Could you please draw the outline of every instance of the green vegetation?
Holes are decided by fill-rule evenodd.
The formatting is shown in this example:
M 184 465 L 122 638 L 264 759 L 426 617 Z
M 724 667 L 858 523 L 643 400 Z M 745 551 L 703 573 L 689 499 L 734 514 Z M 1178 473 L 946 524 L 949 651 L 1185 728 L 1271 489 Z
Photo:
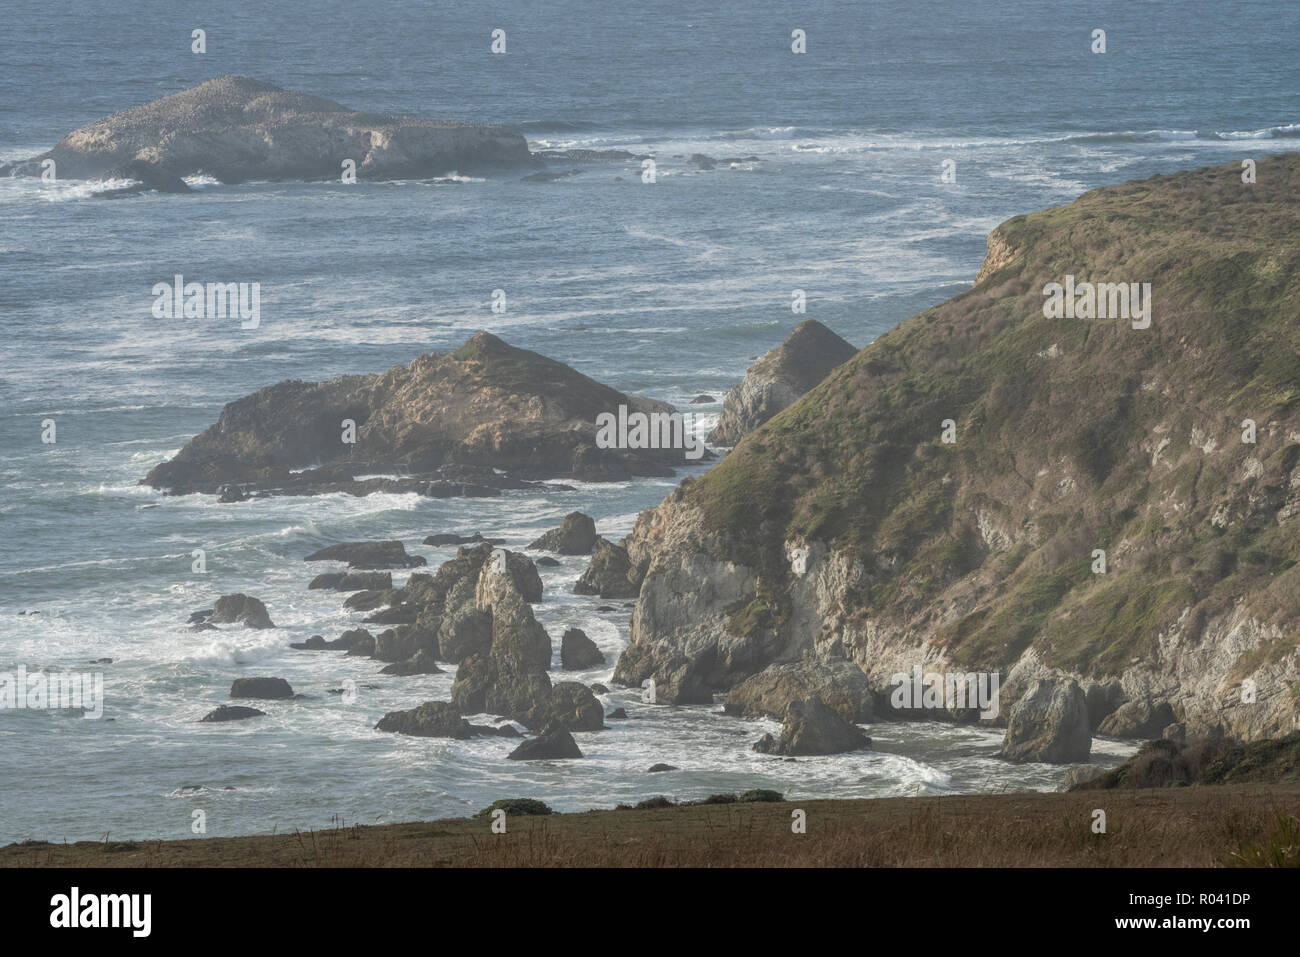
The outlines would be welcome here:
M 771 625 L 791 576 L 781 546 L 788 539 L 819 540 L 858 557 L 868 572 L 855 613 L 882 616 L 905 628 L 928 617 L 947 590 L 984 581 L 969 612 L 938 635 L 961 661 L 1005 666 L 1032 644 L 1054 665 L 1083 672 L 1114 673 L 1152 649 L 1157 635 L 1191 610 L 1194 622 L 1249 598 L 1266 621 L 1300 619 L 1300 588 L 1278 584 L 1300 558 L 1293 528 L 1278 527 L 1276 519 L 1300 457 L 1300 153 L 1260 160 L 1258 183 L 1244 188 L 1236 165 L 1207 168 L 1091 191 L 1072 204 L 1018 217 L 998 227 L 998 264 L 974 289 L 898 325 L 745 440 L 683 493 L 719 533 L 725 558 L 758 568 L 764 598 L 734 612 L 728 629 L 743 634 Z M 1042 287 L 1068 275 L 1077 281 L 1152 283 L 1151 326 L 1137 330 L 1125 319 L 1046 319 Z M 1106 575 L 1091 575 L 1087 556 L 1104 547 L 1111 557 Z M 1243 419 L 1257 423 L 1256 445 L 1241 442 Z M 942 421 L 955 421 L 956 443 L 941 441 Z
M 527 798 L 499 799 L 480 811 L 474 816 L 478 818 L 489 817 L 495 810 L 504 810 L 508 816 L 533 815 L 548 815 L 554 813 L 550 807 L 540 800 Z

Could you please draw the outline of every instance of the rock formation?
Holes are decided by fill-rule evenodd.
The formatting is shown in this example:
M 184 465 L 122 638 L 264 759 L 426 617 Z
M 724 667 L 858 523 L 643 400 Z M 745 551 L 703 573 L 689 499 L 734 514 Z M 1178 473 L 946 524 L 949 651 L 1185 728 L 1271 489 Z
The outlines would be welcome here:
M 631 579 L 641 583 L 629 645 L 616 665 L 615 680 L 633 686 L 654 678 L 660 703 L 707 700 L 780 661 L 849 659 L 881 693 L 899 672 L 994 673 L 1002 678 L 998 725 L 1038 681 L 1072 682 L 1066 752 L 1079 753 L 1088 730 L 1144 735 L 1174 728 L 1188 737 L 1217 730 L 1244 740 L 1284 734 L 1300 723 L 1300 629 L 1300 325 L 1295 308 L 1300 281 L 1300 154 L 1260 159 L 1258 183 L 1243 187 L 1237 165 L 1213 167 L 1094 190 L 1071 204 L 1008 220 L 990 236 L 990 258 L 975 288 L 902 323 L 833 371 L 818 387 L 744 439 L 710 472 L 683 482 L 658 508 L 642 514 L 624 544 Z M 1054 285 L 1076 285 L 1080 315 L 1050 318 Z M 1108 283 L 1151 283 L 1152 295 L 1144 301 Z
M 686 464 L 685 449 L 597 449 L 597 416 L 622 406 L 649 411 L 671 409 L 662 403 L 622 394 L 544 356 L 510 346 L 490 333 L 479 332 L 452 354 L 428 354 L 380 375 L 349 375 L 318 383 L 286 381 L 225 405 L 217 423 L 189 441 L 174 458 L 153 468 L 143 483 L 172 493 L 209 492 L 236 482 L 263 493 L 314 494 L 323 491 L 418 491 L 430 495 L 455 494 L 456 478 L 469 476 L 491 495 L 503 488 L 528 486 L 526 480 L 567 476 L 589 480 L 623 480 L 635 475 L 672 475 L 672 466 Z M 379 472 L 409 472 L 411 478 L 355 480 L 356 476 Z M 345 422 L 355 423 L 354 437 Z
M 533 165 L 523 136 L 495 126 L 443 122 L 359 112 L 322 98 L 289 91 L 245 77 L 225 76 L 102 119 L 66 134 L 50 152 L 14 164 L 0 165 L 0 175 L 40 175 L 42 160 L 54 159 L 58 177 L 78 179 L 102 178 L 118 173 L 165 183 L 191 174 L 207 174 L 229 184 L 251 179 L 339 180 L 345 160 L 353 162 L 358 179 L 388 179 L 426 177 L 450 172 Z
M 790 702 L 778 739 L 766 734 L 752 747 L 756 752 L 777 755 L 821 755 L 836 754 L 870 747 L 871 741 L 862 731 L 815 697 Z
M 748 370 L 741 384 L 727 393 L 722 414 L 717 425 L 709 434 L 708 441 L 714 445 L 731 446 L 816 386 L 835 368 L 854 356 L 858 350 L 816 320 L 806 320 L 798 325 L 781 345 L 768 352 Z
M 596 543 L 597 537 L 593 519 L 580 512 L 573 512 L 566 516 L 560 527 L 547 532 L 527 546 L 529 550 L 540 549 L 567 555 L 580 555 L 589 554 Z

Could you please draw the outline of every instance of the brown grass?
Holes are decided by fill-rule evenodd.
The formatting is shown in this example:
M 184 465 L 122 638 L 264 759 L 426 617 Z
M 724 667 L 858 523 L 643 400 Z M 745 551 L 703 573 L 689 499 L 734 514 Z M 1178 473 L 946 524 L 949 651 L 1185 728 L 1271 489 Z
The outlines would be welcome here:
M 721 866 L 925 867 L 1044 866 L 1148 867 L 1152 866 L 1215 867 L 1241 863 L 1243 851 L 1275 841 L 1279 820 L 1300 810 L 1300 786 L 1236 786 L 1143 790 L 712 805 L 509 818 L 506 835 L 492 834 L 489 819 L 451 820 L 368 827 L 350 826 L 276 836 L 76 844 L 23 843 L 0 848 L 0 866 L 99 867 L 347 867 L 351 866 L 456 867 L 698 867 Z M 791 833 L 791 814 L 797 808 L 807 813 L 807 834 Z M 1106 834 L 1092 833 L 1093 809 L 1106 811 Z

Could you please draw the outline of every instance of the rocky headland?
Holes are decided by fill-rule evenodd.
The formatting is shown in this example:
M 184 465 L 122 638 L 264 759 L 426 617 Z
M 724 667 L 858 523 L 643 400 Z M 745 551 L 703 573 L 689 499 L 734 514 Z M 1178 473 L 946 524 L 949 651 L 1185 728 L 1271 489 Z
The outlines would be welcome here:
M 683 482 L 658 508 L 642 514 L 624 543 L 597 545 L 605 586 L 637 593 L 630 644 L 618 661 L 614 679 L 632 687 L 653 678 L 659 703 L 710 702 L 716 693 L 744 694 L 735 707 L 787 717 L 790 703 L 818 693 L 842 715 L 867 708 L 861 687 L 842 677 L 846 664 L 866 675 L 875 716 L 981 720 L 970 707 L 898 710 L 890 696 L 899 673 L 992 674 L 1001 680 L 999 712 L 982 720 L 1008 729 L 1003 755 L 1014 760 L 1084 761 L 1093 734 L 1138 738 L 1210 733 L 1247 741 L 1285 734 L 1300 723 L 1300 566 L 1300 154 L 1261 159 L 1257 183 L 1243 185 L 1238 165 L 1204 168 L 1091 191 L 1069 205 L 1010 219 L 989 236 L 989 255 L 973 289 L 898 325 L 747 436 L 709 473 Z M 1043 307 L 1049 283 L 1151 283 L 1149 326 L 1128 318 L 1048 318 Z

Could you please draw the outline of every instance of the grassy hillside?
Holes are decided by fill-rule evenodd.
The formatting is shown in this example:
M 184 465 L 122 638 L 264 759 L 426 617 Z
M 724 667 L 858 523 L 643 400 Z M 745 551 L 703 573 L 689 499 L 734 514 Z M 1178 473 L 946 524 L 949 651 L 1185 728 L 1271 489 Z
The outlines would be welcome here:
M 721 534 L 728 557 L 761 568 L 773 592 L 764 612 L 780 621 L 786 539 L 822 540 L 858 554 L 872 571 L 854 599 L 856 613 L 903 619 L 923 614 L 944 592 L 965 581 L 974 608 L 934 636 L 955 660 L 974 666 L 1005 666 L 1033 643 L 1049 664 L 1085 673 L 1112 673 L 1148 651 L 1159 632 L 1190 609 L 1192 628 L 1249 595 L 1254 614 L 1290 629 L 1291 639 L 1261 653 L 1278 656 L 1292 649 L 1300 599 L 1300 471 L 1300 154 L 1261 159 L 1256 184 L 1243 184 L 1235 163 L 1094 190 L 1069 205 L 1011 219 L 990 236 L 990 259 L 974 289 L 902 323 L 831 374 L 826 381 L 742 442 L 721 464 L 683 491 Z M 1077 281 L 1152 283 L 1151 327 L 1135 330 L 1127 319 L 1044 318 L 1044 287 L 1070 275 Z M 1107 573 L 1092 573 L 1093 549 L 1107 550 Z M 1241 442 L 1244 419 L 1257 423 L 1257 443 Z M 955 444 L 941 441 L 941 422 L 955 422 Z

